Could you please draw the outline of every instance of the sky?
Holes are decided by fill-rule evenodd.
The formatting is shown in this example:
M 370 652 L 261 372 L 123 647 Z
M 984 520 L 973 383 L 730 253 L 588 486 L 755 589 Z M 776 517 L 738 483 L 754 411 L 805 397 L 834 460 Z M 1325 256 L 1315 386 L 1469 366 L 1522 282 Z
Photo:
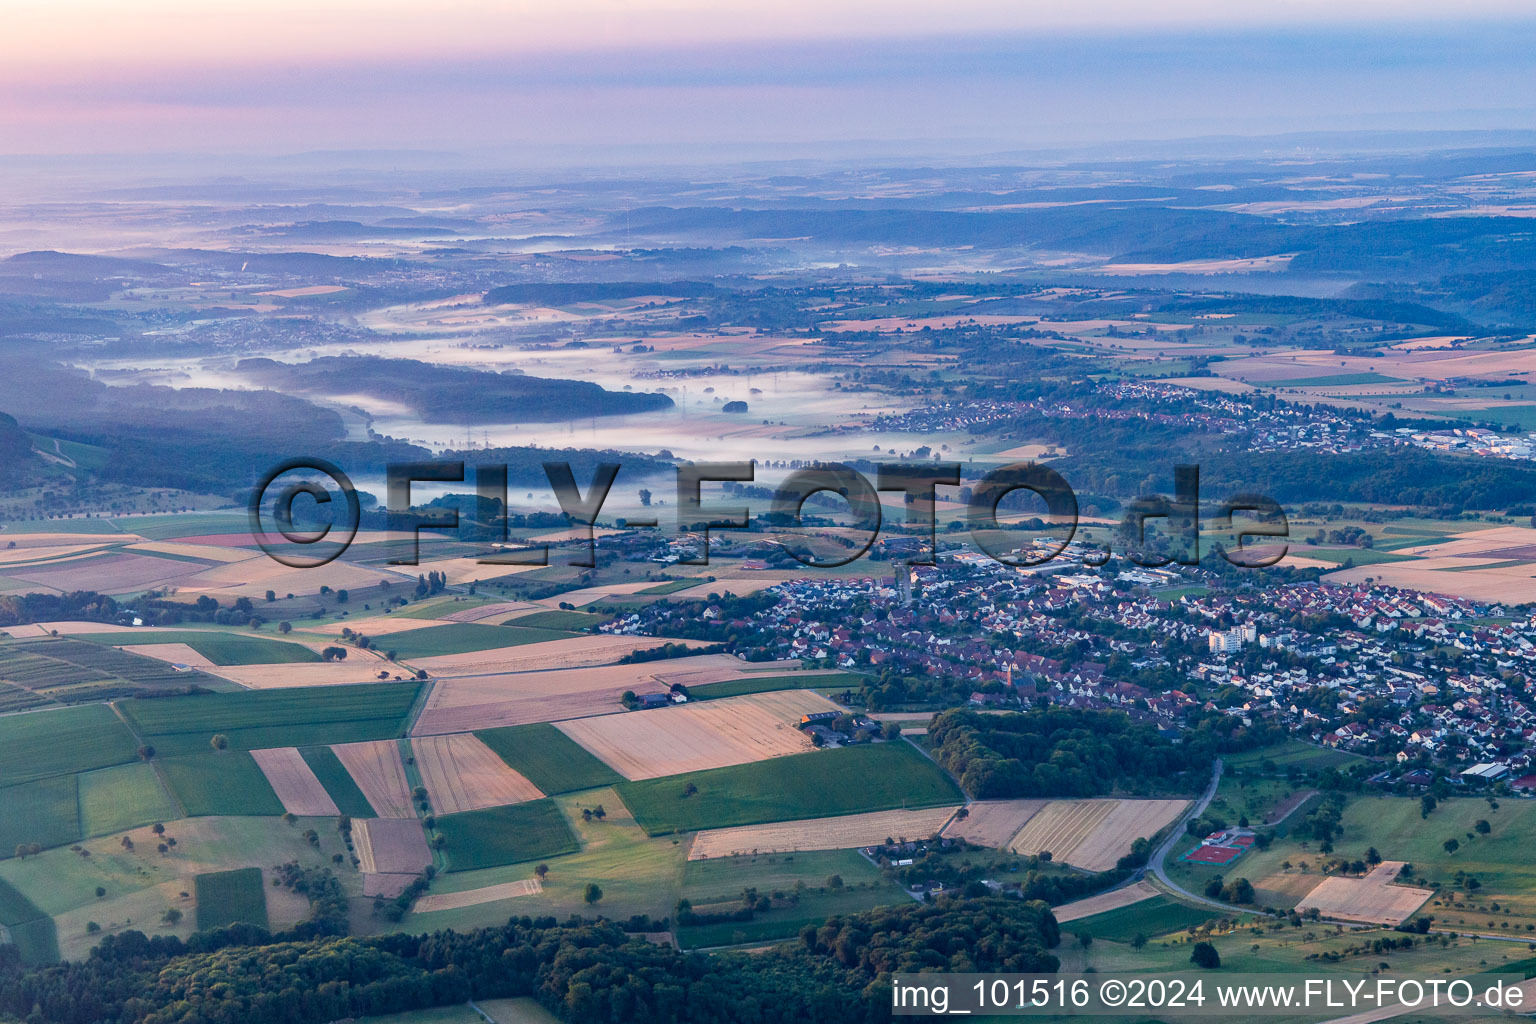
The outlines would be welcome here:
M 273 154 L 319 150 L 382 149 L 516 154 L 608 146 L 692 154 L 731 145 L 836 146 L 898 142 L 933 151 L 1038 148 L 1089 142 L 1326 130 L 1536 128 L 1536 8 L 1507 0 L 1201 0 L 945 1 L 874 0 L 436 0 L 270 0 L 264 3 L 172 0 L 0 0 L 0 155 L 195 152 Z

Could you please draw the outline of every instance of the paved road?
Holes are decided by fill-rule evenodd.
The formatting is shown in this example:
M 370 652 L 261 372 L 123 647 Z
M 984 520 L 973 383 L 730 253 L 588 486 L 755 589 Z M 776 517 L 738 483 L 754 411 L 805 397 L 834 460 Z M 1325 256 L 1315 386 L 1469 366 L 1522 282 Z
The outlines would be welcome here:
M 1218 789 L 1224 766 L 1219 758 L 1214 762 L 1212 778 L 1206 790 L 1187 814 L 1177 822 L 1169 837 L 1155 851 L 1148 863 L 1134 878 L 1140 879 L 1149 871 L 1167 888 L 1191 901 L 1216 908 L 1234 914 L 1261 914 L 1261 912 L 1215 900 L 1188 890 L 1171 879 L 1166 872 L 1165 859 L 1175 846 L 1188 841 L 1188 835 L 1184 827 L 1187 821 L 1202 814 L 1212 801 Z

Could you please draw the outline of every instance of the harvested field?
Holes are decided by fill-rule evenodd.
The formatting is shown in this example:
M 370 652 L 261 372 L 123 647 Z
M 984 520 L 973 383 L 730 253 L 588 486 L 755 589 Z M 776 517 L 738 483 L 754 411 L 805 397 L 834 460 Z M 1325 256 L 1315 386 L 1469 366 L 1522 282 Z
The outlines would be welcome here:
M 505 601 L 479 605 L 458 611 L 447 613 L 441 616 L 441 620 L 460 622 L 476 622 L 544 610 L 543 606 L 528 602 L 516 601 Z
M 96 558 L 78 559 L 60 563 L 54 568 L 41 567 L 8 574 L 15 578 L 63 592 L 89 589 L 112 594 L 136 591 L 174 582 L 178 585 L 206 567 L 196 563 L 138 554 L 118 554 Z
M 652 677 L 662 663 L 514 673 L 495 673 L 437 680 L 413 730 L 414 735 L 442 734 L 558 720 L 623 711 L 620 697 L 626 689 L 639 694 L 664 692 L 667 688 Z
M 637 650 L 647 650 L 670 642 L 693 647 L 709 646 L 703 642 L 663 638 L 612 636 L 578 636 L 568 638 L 472 652 L 411 659 L 411 664 L 435 676 L 468 675 L 482 673 L 515 673 L 596 666 L 614 663 L 621 657 Z
M 1054 907 L 1053 914 L 1059 923 L 1076 920 L 1125 907 L 1162 894 L 1147 881 L 1139 881 L 1134 884 Z
M 472 735 L 416 737 L 411 745 L 434 811 L 439 814 L 449 814 L 540 799 L 544 794 L 526 778 L 511 768 L 479 739 Z
M 1101 871 L 1114 867 L 1119 857 L 1127 853 L 1135 838 L 1149 838 L 1179 815 L 1188 802 L 1181 800 L 1136 800 L 1089 799 L 1052 801 L 1030 818 L 1008 846 L 1014 852 L 1030 855 L 1048 851 L 1054 858 L 1088 870 Z
M 939 833 L 958 808 L 953 806 L 919 810 L 896 810 L 705 831 L 696 834 L 687 859 L 696 860 L 740 854 L 846 849 L 883 844 L 888 838 L 914 840 L 931 838 Z
M 120 649 L 126 652 L 167 662 L 174 665 L 179 664 L 207 670 L 217 668 L 214 663 L 185 643 L 150 643 L 124 646 Z
M 433 861 L 421 823 L 415 818 L 353 819 L 353 839 L 360 863 L 360 869 L 365 875 L 382 874 L 417 875 Z
M 970 843 L 996 849 L 1006 849 L 1013 838 L 1035 814 L 1051 802 L 1045 799 L 979 800 L 968 806 L 966 816 L 952 821 L 944 830 L 944 836 L 963 838 Z
M 419 899 L 413 909 L 414 913 L 428 913 L 436 911 L 456 909 L 541 893 L 544 887 L 537 879 L 532 878 L 458 892 L 442 894 L 429 894 Z
M 164 541 L 153 541 L 129 545 L 126 550 L 138 552 L 201 559 L 210 562 L 230 563 L 243 561 L 256 557 L 266 557 L 253 554 L 252 550 L 236 547 L 225 547 L 203 544 L 180 543 Z
M 287 811 L 297 816 L 333 816 L 339 813 L 338 808 L 296 747 L 285 747 L 250 751 L 253 757 Z
M 177 600 L 190 600 L 204 594 L 231 601 L 244 597 L 260 602 L 269 588 L 279 594 L 309 595 L 317 593 L 322 585 L 338 589 L 360 590 L 377 585 L 384 578 L 396 583 L 414 582 L 416 576 L 381 567 L 362 567 L 338 560 L 318 568 L 291 568 L 265 556 L 206 568 L 192 563 L 152 559 L 163 564 L 193 570 L 193 574 L 183 574 L 177 578 Z
M 384 818 L 415 818 L 410 786 L 405 771 L 398 742 L 394 740 L 375 741 L 332 745 L 332 749 L 373 808 Z
M 809 738 L 797 728 L 801 717 L 808 713 L 839 710 L 839 706 L 814 692 L 793 690 L 743 696 L 665 708 L 556 723 L 558 728 L 629 780 L 639 780 L 735 765 L 814 749 Z
M 1296 907 L 1299 912 L 1316 908 L 1323 917 L 1356 922 L 1396 925 L 1407 919 L 1434 894 L 1431 890 L 1393 884 L 1405 862 L 1384 861 L 1362 878 L 1327 878 L 1320 882 Z
M 352 650 L 345 662 L 296 663 L 221 667 L 217 670 L 219 675 L 252 689 L 266 690 L 379 682 L 379 673 L 384 672 L 391 678 L 407 676 L 404 670 L 366 652 Z
M 372 638 L 448 624 L 448 619 L 421 619 L 398 615 L 380 615 L 358 619 L 351 619 L 303 627 L 302 632 L 333 636 L 339 636 L 345 628 Z
M 1119 858 L 1129 852 L 1132 844 L 1137 838 L 1150 838 L 1178 817 L 1188 805 L 1185 800 L 1125 800 L 1118 803 L 1068 859 L 1070 863 L 1091 871 L 1101 871 L 1113 868 Z
M 482 563 L 476 558 L 460 557 L 421 562 L 415 569 L 422 574 L 433 571 L 443 573 L 450 584 L 461 584 L 478 581 L 483 582 L 535 570 L 543 566 Z

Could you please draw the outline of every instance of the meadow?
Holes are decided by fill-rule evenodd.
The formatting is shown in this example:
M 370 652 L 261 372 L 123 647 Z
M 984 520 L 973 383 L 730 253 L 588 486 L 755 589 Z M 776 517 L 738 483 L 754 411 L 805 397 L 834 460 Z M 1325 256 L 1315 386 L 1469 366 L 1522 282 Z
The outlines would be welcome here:
M 238 923 L 253 924 L 265 929 L 269 926 L 261 868 L 249 867 L 198 874 L 195 879 L 196 917 L 198 930 L 202 931 Z
M 1063 924 L 1063 932 L 1072 935 L 1088 934 L 1095 938 L 1129 943 L 1138 933 L 1149 939 L 1199 926 L 1226 915 L 1214 908 L 1190 906 L 1163 895 L 1114 910 Z
M 617 790 L 643 829 L 650 835 L 901 808 L 913 808 L 960 803 L 964 799 L 954 782 L 915 748 L 901 741 L 789 755 L 760 762 L 618 784 Z
M 474 734 L 512 768 L 524 776 L 548 796 L 609 785 L 622 781 L 621 776 L 550 723 L 534 724 L 482 731 Z
M 558 856 L 578 850 L 577 839 L 554 800 L 546 798 L 514 805 L 440 816 L 435 827 L 446 841 L 447 872 L 467 871 Z
M 81 831 L 84 836 L 91 837 L 113 834 L 143 825 L 177 818 L 180 814 L 168 796 L 153 766 L 145 763 L 132 763 L 81 774 L 77 777 Z
M 204 694 L 152 700 L 128 699 L 119 706 L 139 731 L 162 754 L 187 754 L 207 750 L 214 734 L 226 735 L 230 748 L 247 750 L 286 746 L 304 746 L 392 738 L 401 734 L 407 716 L 420 689 L 417 683 L 384 683 Z
M 32 964 L 49 963 L 58 959 L 58 949 L 54 922 L 21 893 L 4 879 L 0 879 L 0 923 L 9 933 L 24 963 Z
M 0 858 L 12 856 L 20 845 L 37 844 L 45 848 L 71 843 L 81 838 L 78 792 L 76 779 L 69 775 L 38 780 L 0 790 Z

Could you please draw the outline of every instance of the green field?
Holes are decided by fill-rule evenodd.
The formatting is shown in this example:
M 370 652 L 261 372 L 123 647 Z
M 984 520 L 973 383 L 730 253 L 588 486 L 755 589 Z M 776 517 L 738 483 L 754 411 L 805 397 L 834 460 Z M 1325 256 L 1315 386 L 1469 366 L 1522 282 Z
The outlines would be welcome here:
M 268 923 L 261 868 L 250 867 L 196 875 L 195 886 L 197 929 L 202 931 L 237 923 L 253 924 L 265 929 Z
M 1359 372 L 1326 376 L 1259 382 L 1261 386 L 1270 388 L 1293 387 L 1338 387 L 1355 385 L 1405 383 L 1404 379 L 1387 376 L 1372 372 Z
M 0 858 L 12 856 L 19 844 L 39 844 L 45 848 L 69 844 L 81 838 L 79 803 L 76 779 L 70 775 L 34 781 L 0 790 Z
M 186 644 L 215 664 L 221 666 L 317 662 L 321 660 L 319 654 L 297 643 L 208 630 L 190 630 L 154 631 L 152 632 L 118 632 L 86 634 L 82 638 L 90 642 L 111 647 L 128 645 L 172 643 Z
M 1278 745 L 1254 749 L 1224 756 L 1224 761 L 1229 768 L 1270 772 L 1284 772 L 1288 769 L 1311 770 L 1329 767 L 1339 767 L 1367 761 L 1362 755 L 1336 749 L 1322 747 L 1297 739 L 1288 739 Z
M 695 578 L 685 578 L 683 579 L 675 579 L 639 590 L 635 594 L 649 596 L 666 595 L 695 586 L 706 581 Z
M 694 699 L 703 700 L 785 690 L 841 687 L 854 688 L 863 686 L 863 678 L 855 675 L 832 673 L 803 673 L 798 674 L 763 676 L 697 685 L 688 688 L 689 695 Z
M 610 785 L 623 781 L 621 776 L 550 723 L 537 723 L 484 731 L 474 734 L 503 760 L 547 795 L 552 795 Z
M 380 649 L 394 652 L 399 659 L 404 660 L 474 652 L 568 638 L 578 635 L 564 630 L 529 628 L 471 623 L 452 623 L 399 633 L 378 639 L 376 646 Z
M 1064 936 L 1084 934 L 1119 942 L 1130 942 L 1138 933 L 1149 939 L 1169 933 L 1200 926 L 1213 919 L 1228 916 L 1214 908 L 1189 906 L 1162 895 L 1090 917 L 1064 923 L 1061 927 Z
M 130 762 L 136 758 L 137 746 L 129 729 L 105 705 L 85 705 L 80 707 L 32 712 L 0 718 L 0 787 L 60 774 L 72 773 Z
M 443 816 L 437 819 L 437 830 L 444 837 L 448 871 L 466 871 L 553 857 L 578 850 L 576 837 L 553 799 L 544 799 L 525 803 Z
M 107 835 L 143 825 L 170 820 L 179 816 L 161 784 L 155 769 L 150 764 L 132 763 L 78 775 L 81 832 L 88 837 Z
M 778 757 L 755 763 L 619 784 L 616 789 L 641 826 L 651 835 L 902 808 L 921 808 L 964 800 L 953 781 L 914 747 L 904 741 L 842 748 Z M 688 785 L 698 791 L 685 796 Z
M 558 609 L 520 616 L 502 622 L 504 626 L 520 628 L 535 628 L 568 631 L 582 631 L 611 620 L 612 616 L 596 613 Z
M 25 963 L 34 964 L 52 963 L 58 959 L 58 945 L 53 921 L 20 892 L 3 879 L 0 879 L 0 925 L 6 928 Z
M 332 799 L 341 814 L 353 817 L 376 817 L 375 810 L 330 747 L 325 746 L 300 747 L 300 754 Z
M 160 754 L 177 755 L 207 751 L 213 734 L 225 734 L 232 749 L 248 750 L 284 746 L 306 746 L 398 737 L 419 689 L 418 683 L 384 683 L 203 694 L 147 700 L 123 700 L 121 709 Z
M 284 808 L 253 758 L 244 751 L 228 750 L 187 756 L 162 758 L 160 764 L 171 790 L 191 817 L 218 815 L 240 816 L 283 815 Z

